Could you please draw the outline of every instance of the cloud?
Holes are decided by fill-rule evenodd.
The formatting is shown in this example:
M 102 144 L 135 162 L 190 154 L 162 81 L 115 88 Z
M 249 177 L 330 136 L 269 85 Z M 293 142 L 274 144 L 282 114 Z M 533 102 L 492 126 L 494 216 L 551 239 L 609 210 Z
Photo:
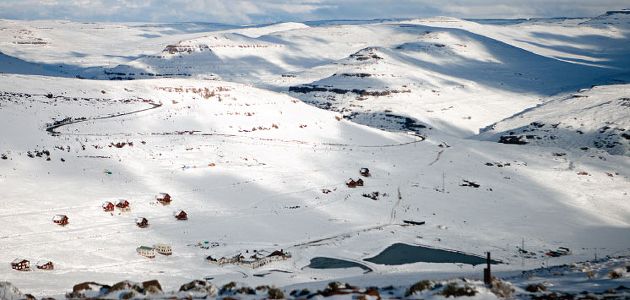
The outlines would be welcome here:
M 343 0 L 162 0 L 0 0 L 0 18 L 19 19 L 67 19 L 79 21 L 128 21 L 151 22 L 175 22 L 198 21 L 240 24 L 333 19 L 411 18 L 441 15 L 465 18 L 510 18 L 566 16 L 570 17 L 583 16 L 596 16 L 607 10 L 624 8 L 628 5 L 627 0 L 565 0 L 547 1 L 540 0 L 518 1 L 496 0 Z

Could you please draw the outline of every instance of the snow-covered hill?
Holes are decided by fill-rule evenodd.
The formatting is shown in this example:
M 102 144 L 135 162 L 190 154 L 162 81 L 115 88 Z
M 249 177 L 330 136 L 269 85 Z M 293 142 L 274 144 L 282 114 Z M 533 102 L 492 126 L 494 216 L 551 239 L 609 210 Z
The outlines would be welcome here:
M 389 133 L 348 122 L 333 113 L 317 109 L 285 95 L 227 82 L 178 79 L 119 81 L 92 81 L 31 76 L 2 75 L 2 107 L 0 179 L 4 200 L 0 205 L 0 217 L 7 223 L 1 231 L 0 260 L 7 262 L 4 279 L 43 294 L 59 293 L 70 284 L 86 279 L 109 282 L 128 277 L 157 278 L 169 287 L 190 279 L 208 276 L 221 283 L 236 279 L 254 284 L 269 282 L 284 284 L 359 274 L 361 269 L 320 270 L 305 268 L 314 257 L 331 257 L 359 262 L 373 270 L 388 273 L 419 269 L 478 272 L 478 268 L 444 264 L 419 263 L 391 267 L 363 261 L 395 243 L 403 242 L 481 254 L 489 249 L 497 259 L 509 263 L 496 268 L 509 269 L 540 265 L 545 251 L 569 246 L 574 254 L 553 259 L 557 263 L 627 250 L 628 211 L 625 191 L 630 176 L 627 158 L 600 153 L 593 157 L 570 153 L 558 158 L 551 150 L 451 138 L 422 140 L 410 135 Z M 290 252 L 293 258 L 258 269 L 207 264 L 206 256 L 229 256 L 247 251 L 272 251 L 280 248 Z M 19 257 L 52 260 L 57 265 L 55 271 L 10 272 L 8 263 Z M 136 247 L 166 242 L 173 246 L 174 255 L 149 259 L 136 255 Z M 109 213 L 102 210 L 101 203 L 123 198 L 131 201 L 131 211 Z M 349 188 L 345 183 L 348 178 L 358 179 L 361 167 L 371 169 L 363 187 Z M 523 262 L 517 248 L 523 238 L 534 255 Z M 172 194 L 171 206 L 158 205 L 154 197 L 160 192 Z M 61 213 L 70 218 L 68 226 L 53 225 L 52 218 Z M 188 221 L 177 221 L 172 214 L 180 208 L 188 212 Z M 150 225 L 145 230 L 134 225 L 136 217 L 147 217 Z M 404 226 L 403 220 L 426 221 L 425 226 Z
M 193 279 L 209 278 L 218 286 L 234 280 L 253 286 L 270 283 L 280 286 L 359 276 L 366 272 L 383 281 L 423 271 L 447 277 L 480 273 L 479 257 L 489 250 L 498 263 L 493 269 L 508 272 L 585 260 L 608 255 L 625 255 L 630 251 L 630 166 L 627 137 L 628 125 L 628 28 L 614 24 L 592 25 L 566 19 L 486 23 L 447 18 L 366 22 L 283 23 L 266 26 L 235 27 L 215 24 L 88 24 L 59 21 L 0 21 L 0 115 L 0 221 L 0 278 L 37 295 L 63 295 L 74 283 L 159 280 L 167 291 Z M 534 135 L 528 147 L 496 143 L 505 135 Z M 103 211 L 102 203 L 129 200 L 130 210 Z M 414 259 L 409 251 L 439 253 L 450 259 Z M 173 251 L 171 256 L 144 257 L 155 244 Z M 52 260 L 55 270 L 45 271 L 33 266 L 40 260 Z M 163 191 L 172 197 L 171 205 L 162 205 L 155 197 Z M 70 223 L 62 227 L 52 221 L 58 214 L 67 216 Z M 24 265 L 22 259 L 30 260 L 32 272 L 10 270 Z M 188 220 L 178 220 L 173 214 L 185 210 Z M 143 217 L 149 221 L 145 228 L 135 224 Z
M 629 9 L 625 9 L 613 11 L 609 11 L 604 14 L 586 21 L 581 24 L 587 25 L 596 26 L 601 26 L 626 27 L 626 28 L 630 26 L 630 7 Z
M 427 134 L 424 127 L 437 129 L 441 132 L 459 136 L 472 136 L 480 129 L 539 103 L 546 97 L 562 92 L 569 92 L 595 84 L 604 84 L 629 78 L 628 68 L 630 51 L 626 27 L 603 28 L 586 24 L 567 23 L 561 20 L 550 22 L 527 22 L 510 25 L 483 24 L 451 18 L 428 19 L 368 24 L 309 27 L 281 24 L 255 29 L 256 34 L 247 33 L 253 29 L 240 29 L 213 33 L 203 37 L 181 41 L 165 47 L 160 55 L 148 56 L 106 71 L 106 78 L 144 78 L 181 76 L 186 77 L 218 78 L 252 84 L 264 88 L 286 92 L 316 106 L 337 111 L 353 121 L 388 130 L 411 130 Z M 375 51 L 381 53 L 370 56 Z
M 506 143 L 554 146 L 574 151 L 581 150 L 586 151 L 590 148 L 602 149 L 612 154 L 625 155 L 630 155 L 630 85 L 620 85 L 598 86 L 558 99 L 553 100 L 525 111 L 491 126 L 480 135 L 481 139 Z

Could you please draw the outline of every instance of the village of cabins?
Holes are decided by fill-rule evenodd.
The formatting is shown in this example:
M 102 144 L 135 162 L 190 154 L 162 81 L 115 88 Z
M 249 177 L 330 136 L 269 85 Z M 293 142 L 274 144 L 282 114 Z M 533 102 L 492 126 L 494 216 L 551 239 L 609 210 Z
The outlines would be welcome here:
M 252 250 L 253 255 L 245 256 L 242 252 L 232 256 L 216 258 L 207 255 L 206 260 L 210 263 L 220 265 L 230 264 L 246 266 L 252 268 L 257 268 L 275 261 L 285 260 L 291 258 L 290 253 L 282 249 L 269 252 L 265 250 Z M 152 259 L 156 257 L 156 253 L 163 255 L 172 255 L 173 251 L 169 244 L 159 243 L 152 246 L 148 246 L 142 245 L 136 248 L 137 255 Z M 123 213 L 131 211 L 130 202 L 125 199 L 119 199 L 114 203 L 110 201 L 104 202 L 101 207 L 103 211 L 113 214 L 116 209 Z M 12 269 L 18 271 L 31 271 L 29 259 L 17 258 L 11 264 Z M 61 226 L 65 226 L 69 224 L 69 218 L 67 215 L 59 214 L 54 216 L 52 220 L 54 224 Z M 154 198 L 157 202 L 163 205 L 169 205 L 172 200 L 171 196 L 167 193 L 160 193 Z M 53 270 L 54 266 L 53 262 L 48 260 L 41 260 L 36 264 L 36 268 L 42 270 Z M 348 188 L 355 188 L 359 186 L 364 186 L 364 181 L 360 178 L 356 180 L 350 178 L 345 183 Z M 135 220 L 136 225 L 141 228 L 145 228 L 149 226 L 149 222 L 147 218 L 138 216 Z M 177 210 L 174 214 L 175 220 L 184 221 L 188 219 L 187 213 L 183 210 Z M 361 168 L 359 172 L 361 176 L 366 177 L 372 176 L 368 168 Z M 249 254 L 249 250 L 246 250 L 245 254 Z M 326 189 L 321 191 L 327 193 Z

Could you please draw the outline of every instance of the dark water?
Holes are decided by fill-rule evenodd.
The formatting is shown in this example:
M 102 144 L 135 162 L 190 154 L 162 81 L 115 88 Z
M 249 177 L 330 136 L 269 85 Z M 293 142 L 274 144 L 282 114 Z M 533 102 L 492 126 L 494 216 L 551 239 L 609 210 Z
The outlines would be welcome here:
M 434 263 L 456 263 L 469 264 L 474 266 L 486 263 L 486 258 L 459 252 L 436 249 L 421 246 L 417 246 L 400 243 L 396 243 L 387 248 L 375 257 L 365 259 L 366 261 L 383 265 L 398 265 L 421 262 Z M 497 264 L 500 262 L 492 260 L 491 264 Z
M 371 272 L 373 270 L 368 267 L 364 265 L 354 262 L 340 259 L 324 257 L 316 257 L 311 259 L 310 263 L 307 267 L 315 269 L 328 269 L 351 268 L 361 268 L 367 272 Z

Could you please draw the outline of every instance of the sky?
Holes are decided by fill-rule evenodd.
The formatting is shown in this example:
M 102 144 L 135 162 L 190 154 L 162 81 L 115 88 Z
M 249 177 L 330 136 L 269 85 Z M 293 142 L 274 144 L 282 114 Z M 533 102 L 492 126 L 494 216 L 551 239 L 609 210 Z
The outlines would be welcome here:
M 530 0 L 512 1 L 508 0 L 0 0 L 0 18 L 32 20 L 37 19 L 60 19 L 80 21 L 137 22 L 212 22 L 234 24 L 256 24 L 277 22 L 343 19 L 360 20 L 386 18 L 408 18 L 438 16 L 447 16 L 463 18 L 510 18 L 555 17 L 560 16 L 571 17 L 596 16 L 608 10 L 630 8 L 630 0 Z

